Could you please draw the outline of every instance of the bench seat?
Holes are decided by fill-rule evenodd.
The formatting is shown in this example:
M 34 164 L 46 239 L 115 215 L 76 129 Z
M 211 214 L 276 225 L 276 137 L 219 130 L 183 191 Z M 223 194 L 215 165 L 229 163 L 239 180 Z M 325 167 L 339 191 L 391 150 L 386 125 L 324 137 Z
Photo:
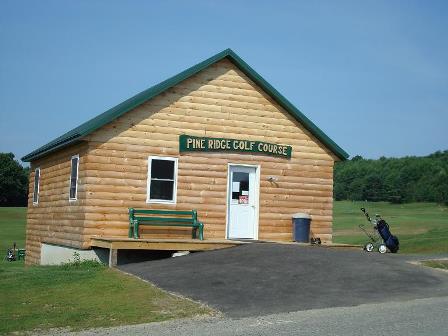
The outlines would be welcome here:
M 129 208 L 129 220 L 130 224 L 129 229 L 129 238 L 139 239 L 139 225 L 156 226 L 192 227 L 192 238 L 195 239 L 197 235 L 197 231 L 199 231 L 199 239 L 203 241 L 203 223 L 198 221 L 197 216 L 197 211 L 195 210 L 188 211 L 166 210 L 137 209 L 133 208 Z

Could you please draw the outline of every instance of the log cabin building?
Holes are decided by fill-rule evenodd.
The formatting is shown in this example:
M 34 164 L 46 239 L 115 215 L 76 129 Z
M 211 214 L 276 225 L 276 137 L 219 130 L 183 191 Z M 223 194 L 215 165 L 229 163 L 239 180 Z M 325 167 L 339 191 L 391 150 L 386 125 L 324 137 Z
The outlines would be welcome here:
M 335 143 L 235 53 L 228 49 L 140 93 L 30 153 L 21 159 L 31 164 L 26 236 L 27 263 L 46 263 L 44 254 L 89 250 L 93 249 L 92 237 L 128 237 L 129 221 L 127 208 L 197 210 L 199 219 L 204 225 L 205 241 L 242 239 L 276 241 L 292 241 L 291 215 L 298 212 L 310 214 L 312 219 L 311 234 L 326 243 L 332 241 L 333 173 L 334 161 L 347 159 L 348 154 Z M 191 229 L 145 226 L 141 228 L 141 239 L 191 239 Z

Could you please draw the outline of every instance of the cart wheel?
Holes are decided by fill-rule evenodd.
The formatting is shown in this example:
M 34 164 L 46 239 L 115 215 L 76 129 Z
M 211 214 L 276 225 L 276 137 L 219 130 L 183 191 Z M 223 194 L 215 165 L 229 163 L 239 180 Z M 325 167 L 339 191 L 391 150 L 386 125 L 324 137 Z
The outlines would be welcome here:
M 372 252 L 374 249 L 374 245 L 371 243 L 367 243 L 364 248 L 367 252 Z
M 379 245 L 378 249 L 379 253 L 383 254 L 387 252 L 387 248 L 386 245 L 382 244 L 380 245 Z

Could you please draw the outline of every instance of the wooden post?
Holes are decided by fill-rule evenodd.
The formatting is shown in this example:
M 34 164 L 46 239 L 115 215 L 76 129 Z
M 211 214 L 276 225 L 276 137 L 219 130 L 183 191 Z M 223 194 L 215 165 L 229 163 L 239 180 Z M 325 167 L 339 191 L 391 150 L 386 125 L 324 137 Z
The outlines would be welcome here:
M 119 250 L 115 249 L 110 248 L 109 253 L 109 267 L 115 267 L 117 265 L 117 261 L 118 251 Z

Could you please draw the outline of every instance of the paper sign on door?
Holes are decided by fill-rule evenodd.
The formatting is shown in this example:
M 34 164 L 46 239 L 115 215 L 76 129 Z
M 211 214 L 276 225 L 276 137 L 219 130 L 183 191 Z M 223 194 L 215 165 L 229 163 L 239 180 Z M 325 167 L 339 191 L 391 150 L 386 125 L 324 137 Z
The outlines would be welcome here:
M 239 192 L 240 190 L 240 182 L 232 182 L 232 192 Z

